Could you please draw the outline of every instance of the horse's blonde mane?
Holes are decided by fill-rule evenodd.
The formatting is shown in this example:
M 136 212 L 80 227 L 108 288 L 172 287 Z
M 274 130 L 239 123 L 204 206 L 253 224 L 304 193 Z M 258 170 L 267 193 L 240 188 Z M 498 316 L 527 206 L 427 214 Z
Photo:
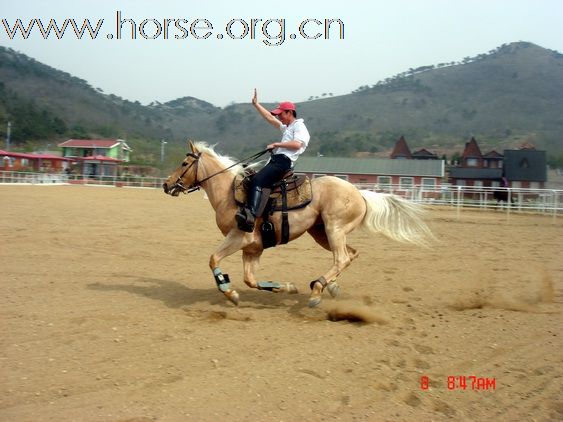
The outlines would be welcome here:
M 209 145 L 205 142 L 199 141 L 192 143 L 195 148 L 199 151 L 203 153 L 207 154 L 213 157 L 218 160 L 221 165 L 225 168 L 232 166 L 234 166 L 228 170 L 235 175 L 243 174 L 244 168 L 242 164 L 236 164 L 236 161 L 232 158 L 228 156 L 217 153 L 214 149 L 214 145 Z M 254 168 L 261 167 L 265 161 L 260 161 L 256 162 L 247 164 L 247 167 Z
M 231 157 L 224 155 L 220 154 L 214 150 L 214 146 L 209 145 L 205 142 L 197 141 L 199 142 L 193 142 L 194 147 L 199 151 L 203 153 L 207 154 L 215 158 L 225 168 L 233 166 L 229 171 L 236 175 L 243 171 L 242 166 L 239 164 L 235 165 L 236 161 L 234 161 Z

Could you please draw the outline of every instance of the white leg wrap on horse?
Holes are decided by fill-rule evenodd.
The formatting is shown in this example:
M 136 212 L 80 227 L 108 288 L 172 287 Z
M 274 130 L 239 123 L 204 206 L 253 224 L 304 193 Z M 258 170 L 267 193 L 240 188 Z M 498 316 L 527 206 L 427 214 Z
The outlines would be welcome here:
M 213 272 L 217 286 L 220 291 L 224 293 L 228 291 L 230 288 L 230 281 L 228 275 L 229 274 L 223 274 L 220 268 L 216 267 L 213 271 Z
M 257 283 L 257 285 L 259 290 L 262 290 L 273 291 L 279 290 L 283 287 L 280 283 L 268 281 L 261 281 Z
M 276 293 L 281 292 L 285 292 L 290 294 L 294 294 L 298 293 L 296 286 L 292 282 L 282 283 L 275 282 L 269 281 L 261 281 L 257 283 L 257 289 L 262 290 L 271 291 Z

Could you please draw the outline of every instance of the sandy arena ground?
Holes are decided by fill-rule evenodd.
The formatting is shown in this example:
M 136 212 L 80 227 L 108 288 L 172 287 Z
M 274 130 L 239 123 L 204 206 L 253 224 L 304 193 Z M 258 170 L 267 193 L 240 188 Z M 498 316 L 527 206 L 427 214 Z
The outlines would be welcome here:
M 293 296 L 249 290 L 243 283 L 240 252 L 221 263 L 242 297 L 238 309 L 232 305 L 216 290 L 207 259 L 222 237 L 215 226 L 210 205 L 200 193 L 173 199 L 156 190 L 62 186 L 0 186 L 1 317 L 0 421 L 83 421 L 138 422 L 161 421 L 340 421 L 519 420 L 542 421 L 563 420 L 563 218 L 510 214 L 499 211 L 462 211 L 459 220 L 454 209 L 431 209 L 427 220 L 441 243 L 427 250 L 357 231 L 348 240 L 362 254 L 339 279 L 343 293 L 336 300 L 326 295 L 319 309 L 307 309 L 308 284 L 328 269 L 332 257 L 307 235 L 288 245 L 265 251 L 261 264 L 260 280 L 294 281 L 301 292 Z M 327 316 L 337 305 L 374 322 L 329 321 Z M 453 390 L 448 388 L 448 377 L 456 377 Z

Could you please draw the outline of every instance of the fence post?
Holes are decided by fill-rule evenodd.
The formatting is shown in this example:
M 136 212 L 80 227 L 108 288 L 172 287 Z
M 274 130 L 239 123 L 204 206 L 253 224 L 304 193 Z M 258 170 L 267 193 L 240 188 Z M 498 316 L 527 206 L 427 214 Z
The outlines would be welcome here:
M 507 201 L 506 205 L 507 213 L 507 217 L 509 217 L 512 206 L 512 189 L 509 187 L 507 187 Z
M 457 218 L 459 221 L 460 217 L 461 199 L 461 186 L 457 186 Z

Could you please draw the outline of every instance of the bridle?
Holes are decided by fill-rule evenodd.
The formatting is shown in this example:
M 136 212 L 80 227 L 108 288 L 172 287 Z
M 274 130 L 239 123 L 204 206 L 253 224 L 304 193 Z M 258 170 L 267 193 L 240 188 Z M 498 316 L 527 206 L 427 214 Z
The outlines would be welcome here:
M 170 188 L 170 193 L 185 193 L 187 194 L 200 189 L 200 183 L 203 181 L 197 181 L 197 173 L 199 160 L 202 154 L 198 152 L 197 154 L 189 152 L 185 155 L 188 157 L 192 157 L 194 160 L 188 165 L 187 163 L 182 163 L 183 167 L 185 165 L 186 167 L 183 172 L 179 175 L 177 179 L 174 183 Z M 195 167 L 195 173 L 194 182 L 190 185 L 186 187 L 183 182 L 183 178 L 185 175 L 194 165 Z
M 242 163 L 247 163 L 271 151 L 270 149 L 266 149 L 247 158 L 237 162 L 213 174 L 198 181 L 197 178 L 199 163 L 202 153 L 200 152 L 194 153 L 189 151 L 185 156 L 193 158 L 192 162 L 188 164 L 183 162 L 181 166 L 187 166 L 184 170 L 178 177 L 176 181 L 172 185 L 169 190 L 169 194 L 180 193 L 188 194 L 201 189 L 201 184 L 206 181 L 216 176 L 229 170 L 233 167 Z M 192 167 L 195 167 L 194 182 L 187 187 L 183 182 L 183 178 Z

